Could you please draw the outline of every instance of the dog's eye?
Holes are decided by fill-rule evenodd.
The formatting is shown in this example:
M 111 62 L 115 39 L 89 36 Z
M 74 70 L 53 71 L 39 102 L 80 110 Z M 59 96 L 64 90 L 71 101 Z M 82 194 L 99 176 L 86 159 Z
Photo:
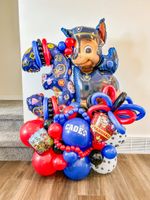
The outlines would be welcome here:
M 86 46 L 84 49 L 85 53 L 91 53 L 92 51 L 92 47 L 90 46 Z

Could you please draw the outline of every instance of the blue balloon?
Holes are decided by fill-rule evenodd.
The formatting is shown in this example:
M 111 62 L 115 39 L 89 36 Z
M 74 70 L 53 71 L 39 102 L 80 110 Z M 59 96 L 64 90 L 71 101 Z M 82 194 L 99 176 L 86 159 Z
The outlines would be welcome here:
M 62 138 L 64 143 L 67 145 L 73 146 L 77 146 L 81 148 L 84 148 L 88 146 L 91 141 L 90 125 L 84 119 L 78 118 L 74 118 L 69 120 L 64 124 L 63 129 Z
M 68 152 L 64 151 L 63 154 L 64 159 L 67 163 L 72 164 L 76 161 L 77 161 L 78 157 L 78 155 L 74 152 Z
M 91 169 L 91 165 L 89 160 L 86 156 L 85 158 L 79 159 L 73 164 L 65 168 L 64 172 L 66 176 L 70 179 L 75 180 L 79 180 L 83 179 L 88 176 L 88 173 L 89 175 Z
M 146 112 L 143 107 L 140 106 L 135 104 L 122 104 L 124 105 L 120 106 L 121 107 L 117 109 L 120 110 L 126 110 L 127 109 L 132 110 L 136 112 L 136 111 L 140 113 L 136 114 L 137 116 L 136 120 L 140 120 L 141 119 L 145 116 Z
M 32 46 L 35 58 L 37 65 L 41 68 L 42 67 L 42 63 L 40 58 L 38 50 L 37 43 L 36 41 L 32 41 Z
M 44 120 L 48 120 L 49 116 L 48 111 L 48 98 L 46 97 L 44 97 L 43 104 L 43 110 L 44 116 Z
M 69 105 L 71 106 L 79 108 L 80 106 L 81 105 L 77 102 L 73 102 Z
M 97 98 L 101 98 L 105 100 L 107 104 L 111 109 L 112 105 L 112 102 L 109 96 L 101 92 L 97 92 L 93 94 L 91 98 L 91 103 L 94 105 L 98 104 L 96 100 Z
M 66 46 L 65 42 L 61 41 L 58 43 L 58 46 L 59 50 L 63 52 L 65 50 Z
M 112 159 L 116 157 L 117 156 L 117 152 L 115 147 L 111 145 L 108 145 L 104 147 L 101 152 L 102 156 L 108 158 L 108 159 Z
M 118 122 L 120 121 L 118 121 L 113 113 L 114 112 L 109 111 L 108 114 L 108 116 L 111 121 L 114 125 L 118 132 L 122 134 L 125 134 L 126 130 L 123 126 L 123 125 Z

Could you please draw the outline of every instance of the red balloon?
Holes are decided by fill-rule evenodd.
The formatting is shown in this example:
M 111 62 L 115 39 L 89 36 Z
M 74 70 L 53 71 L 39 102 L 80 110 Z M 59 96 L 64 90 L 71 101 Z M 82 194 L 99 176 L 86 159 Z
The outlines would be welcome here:
M 34 152 L 32 159 L 32 164 L 34 168 L 37 173 L 43 176 L 48 176 L 53 174 L 57 171 L 56 170 L 53 165 L 53 158 L 54 154 L 51 148 L 50 150 L 46 152 L 41 155 L 37 154 L 39 153 Z
M 69 47 L 65 49 L 64 52 L 65 55 L 71 55 L 73 52 L 72 48 Z
M 93 141 L 92 145 L 94 149 L 98 150 L 102 150 L 105 146 L 105 142 L 99 142 L 99 143 L 95 141 Z
M 111 85 L 108 85 L 104 87 L 102 91 L 102 92 L 106 94 L 111 98 L 112 102 L 114 102 L 115 101 L 117 97 L 117 93 L 115 88 Z
M 42 128 L 44 124 L 43 120 L 39 119 L 35 120 L 28 121 L 22 125 L 22 127 L 20 129 L 20 138 L 23 143 L 27 146 L 30 147 L 30 145 L 28 141 L 31 136 L 37 131 L 41 128 Z
M 65 160 L 64 159 L 62 154 L 55 154 L 53 150 L 51 148 L 50 150 L 46 152 L 41 155 L 37 154 L 39 153 L 34 152 L 32 159 L 32 164 L 34 168 L 37 173 L 43 176 L 48 176 L 53 174 L 58 170 L 64 170 L 66 168 L 67 164 Z
M 117 110 L 114 112 L 115 116 L 119 122 L 119 123 L 124 124 L 129 124 L 133 123 L 136 119 L 136 113 L 134 111 L 130 110 Z M 126 118 L 121 118 L 121 116 L 126 116 Z
M 48 131 L 48 133 L 51 138 L 61 140 L 62 138 L 62 133 L 63 129 L 61 125 L 58 123 L 53 123 L 49 126 Z
M 74 47 L 75 46 L 75 42 L 76 42 L 74 38 L 66 38 L 65 43 L 67 47 Z
M 64 159 L 62 154 L 55 154 L 55 157 L 53 159 L 53 167 L 57 170 L 64 170 L 66 168 L 67 164 L 65 160 Z
M 64 108 L 64 114 L 67 114 L 68 112 L 69 111 L 75 108 L 72 106 L 66 106 L 68 107 Z M 75 113 L 73 114 L 68 117 L 68 119 L 72 119 L 76 117 L 77 115 L 77 113 Z

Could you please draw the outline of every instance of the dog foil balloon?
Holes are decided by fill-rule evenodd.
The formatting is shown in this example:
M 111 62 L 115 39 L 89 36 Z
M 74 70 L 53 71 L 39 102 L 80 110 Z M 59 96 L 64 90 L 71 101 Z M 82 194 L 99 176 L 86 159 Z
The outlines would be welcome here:
M 125 141 L 126 135 L 126 130 L 124 125 L 130 124 L 144 117 L 145 113 L 143 108 L 133 103 L 132 99 L 124 92 L 120 91 L 118 82 L 114 75 L 113 75 L 117 69 L 118 65 L 118 58 L 115 48 L 110 48 L 107 55 L 102 55 L 102 48 L 106 40 L 106 29 L 105 20 L 101 19 L 95 29 L 83 26 L 79 26 L 72 29 L 61 28 L 66 38 L 65 42 L 61 41 L 56 45 L 52 43 L 47 43 L 46 39 L 38 40 L 32 42 L 32 47 L 27 50 L 22 59 L 22 67 L 24 71 L 31 73 L 38 73 L 44 66 L 49 68 L 49 73 L 42 75 L 42 84 L 45 90 L 49 90 L 54 92 L 54 96 L 45 97 L 43 93 L 37 94 L 33 94 L 27 98 L 27 105 L 30 111 L 38 117 L 38 119 L 29 121 L 22 125 L 20 132 L 20 140 L 27 146 L 34 149 L 34 154 L 32 159 L 32 163 L 35 171 L 41 175 L 46 176 L 51 175 L 59 170 L 63 170 L 65 175 L 72 180 L 80 180 L 86 177 L 92 169 L 97 173 L 106 174 L 112 172 L 115 168 L 117 164 L 117 147 Z

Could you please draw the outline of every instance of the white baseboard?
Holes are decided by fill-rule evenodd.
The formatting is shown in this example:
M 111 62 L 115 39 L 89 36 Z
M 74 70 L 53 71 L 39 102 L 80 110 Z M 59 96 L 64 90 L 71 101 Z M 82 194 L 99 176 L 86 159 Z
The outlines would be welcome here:
M 0 100 L 23 100 L 23 97 L 20 95 L 0 95 Z
M 131 153 L 138 154 L 150 154 L 150 137 L 142 137 L 138 136 L 134 137 L 128 136 L 127 137 L 124 143 L 119 147 L 118 148 L 118 153 L 133 154 Z

